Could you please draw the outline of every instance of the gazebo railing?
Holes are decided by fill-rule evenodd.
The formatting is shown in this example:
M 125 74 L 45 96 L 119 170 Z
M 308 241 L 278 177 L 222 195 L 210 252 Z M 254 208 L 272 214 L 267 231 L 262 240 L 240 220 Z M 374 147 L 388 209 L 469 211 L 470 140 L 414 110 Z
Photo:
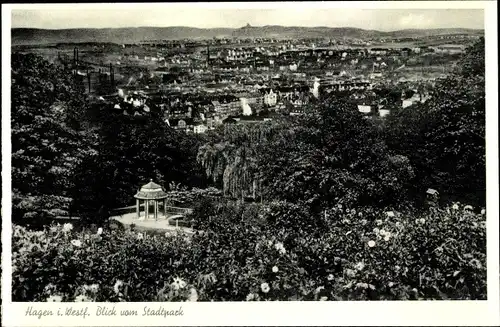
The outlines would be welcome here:
M 166 208 L 167 213 L 171 215 L 178 215 L 176 214 L 186 215 L 192 213 L 193 209 L 189 208 L 183 208 L 179 207 L 167 206 Z M 112 212 L 115 215 L 121 215 L 131 213 L 135 213 L 136 211 L 136 206 L 134 205 L 135 206 L 130 206 L 113 209 Z

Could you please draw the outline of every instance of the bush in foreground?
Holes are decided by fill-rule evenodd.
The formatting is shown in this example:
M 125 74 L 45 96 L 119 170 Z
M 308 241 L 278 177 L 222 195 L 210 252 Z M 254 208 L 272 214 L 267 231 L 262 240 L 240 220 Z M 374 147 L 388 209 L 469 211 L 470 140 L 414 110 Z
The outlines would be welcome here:
M 326 211 L 320 216 L 305 216 L 291 204 L 281 202 L 262 206 L 258 210 L 253 206 L 250 213 L 237 206 L 227 206 L 217 211 L 203 231 L 191 236 L 182 233 L 150 236 L 142 233 L 103 230 L 75 232 L 69 225 L 51 227 L 44 231 L 33 232 L 15 225 L 13 234 L 13 301 L 190 301 L 313 300 L 392 300 L 415 299 L 486 299 L 486 274 L 485 215 L 473 213 L 470 208 L 457 205 L 420 215 L 415 215 L 390 211 L 359 210 L 336 207 Z M 247 219 L 252 212 L 258 216 Z

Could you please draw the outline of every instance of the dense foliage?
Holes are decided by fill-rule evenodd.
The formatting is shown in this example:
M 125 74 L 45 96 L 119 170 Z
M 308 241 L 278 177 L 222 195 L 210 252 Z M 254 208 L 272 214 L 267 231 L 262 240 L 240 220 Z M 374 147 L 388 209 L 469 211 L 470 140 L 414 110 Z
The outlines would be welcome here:
M 419 216 L 408 213 L 386 212 L 370 210 L 358 211 L 339 206 L 318 215 L 312 215 L 299 206 L 281 202 L 261 206 L 257 204 L 246 207 L 239 205 L 212 206 L 207 217 L 197 217 L 204 232 L 189 236 L 181 233 L 151 236 L 138 233 L 103 230 L 74 232 L 68 226 L 48 228 L 44 231 L 32 232 L 15 225 L 13 231 L 13 301 L 152 301 L 197 300 L 201 301 L 290 300 L 447 299 L 486 299 L 485 219 L 483 214 L 475 214 L 459 205 Z
M 485 167 L 485 77 L 484 54 L 484 38 L 467 51 L 453 74 L 437 83 L 430 100 L 420 105 L 407 107 L 398 114 L 390 117 L 385 130 L 387 143 L 393 151 L 408 157 L 415 171 L 413 192 L 417 194 L 429 187 L 437 189 L 445 196 L 478 205 L 485 205 L 486 172 Z
M 32 54 L 16 54 L 12 55 L 12 157 L 13 213 L 14 220 L 28 217 L 30 221 L 39 221 L 44 218 L 70 214 L 95 219 L 108 218 L 101 213 L 110 208 L 127 205 L 139 186 L 146 183 L 152 178 L 164 185 L 174 181 L 189 186 L 204 186 L 204 179 L 195 159 L 200 140 L 175 131 L 167 127 L 158 114 L 153 113 L 148 117 L 125 116 L 111 111 L 102 103 L 92 103 L 73 79 L 72 74 L 57 67 Z
M 67 214 L 72 201 L 71 190 L 74 185 L 72 177 L 73 172 L 84 159 L 96 156 L 96 152 L 92 148 L 92 143 L 79 122 L 79 110 L 84 110 L 86 105 L 80 90 L 73 85 L 71 77 L 34 55 L 26 55 L 12 54 L 12 104 L 11 108 L 12 152 L 13 217 L 33 218 L 54 215 Z

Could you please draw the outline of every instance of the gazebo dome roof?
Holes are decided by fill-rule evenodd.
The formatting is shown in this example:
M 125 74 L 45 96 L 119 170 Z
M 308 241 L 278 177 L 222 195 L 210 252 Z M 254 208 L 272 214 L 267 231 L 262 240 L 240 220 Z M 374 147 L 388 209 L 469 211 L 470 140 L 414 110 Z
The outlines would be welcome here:
M 138 199 L 162 199 L 167 197 L 167 194 L 166 194 L 161 186 L 155 183 L 151 180 L 150 181 L 150 182 L 142 186 L 141 188 L 134 197 Z

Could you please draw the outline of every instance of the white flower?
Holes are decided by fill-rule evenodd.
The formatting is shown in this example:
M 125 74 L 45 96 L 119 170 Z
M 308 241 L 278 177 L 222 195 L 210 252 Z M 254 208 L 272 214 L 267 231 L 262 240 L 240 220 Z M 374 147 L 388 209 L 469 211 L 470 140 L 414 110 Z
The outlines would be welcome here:
M 419 222 L 422 224 L 425 224 L 426 220 L 424 218 L 420 218 Z
M 71 244 L 76 247 L 81 247 L 82 244 L 80 240 L 73 240 L 72 239 Z
M 268 243 L 267 241 L 268 246 L 272 246 L 273 244 L 273 242 L 269 240 Z
M 356 274 L 356 272 L 354 270 L 350 269 L 346 269 L 345 272 L 346 276 L 350 278 L 353 278 Z M 362 270 L 363 268 L 364 267 L 360 267 L 359 269 L 358 267 L 358 270 Z
M 373 231 L 375 234 L 379 234 L 380 232 L 381 231 L 377 228 L 374 228 Z
M 320 299 L 320 301 L 327 301 L 328 299 L 328 297 L 326 296 L 322 296 Z
M 371 240 L 368 242 L 368 246 L 370 247 L 374 247 L 376 245 L 375 241 Z
M 273 273 L 277 273 L 279 270 L 277 266 L 273 266 L 272 269 Z
M 90 302 L 91 299 L 84 295 L 80 295 L 76 297 L 74 302 Z
M 366 283 L 360 283 L 362 282 L 356 284 L 357 289 L 358 288 L 362 288 L 366 289 L 370 286 Z
M 482 209 L 481 212 L 482 215 L 485 215 L 486 211 L 485 209 Z
M 342 209 L 342 204 L 338 204 L 338 206 L 336 206 L 340 209 Z
M 399 222 L 396 222 L 395 225 L 396 227 L 400 227 L 403 225 Z
M 360 216 L 363 216 L 362 212 L 360 212 L 359 211 L 358 216 L 362 217 Z
M 63 230 L 64 232 L 68 232 L 72 230 L 73 229 L 73 225 L 70 223 L 65 223 L 63 226 Z
M 246 298 L 246 301 L 251 301 L 255 299 L 255 295 L 253 293 L 249 293 Z
M 473 211 L 473 207 L 471 205 L 467 205 L 464 207 L 464 211 Z
M 90 284 L 89 290 L 92 292 L 96 293 L 98 291 L 99 287 L 99 285 L 97 284 L 92 284 L 91 286 Z
M 270 290 L 269 284 L 265 282 L 261 284 L 261 289 L 263 293 L 268 293 Z
M 123 286 L 123 282 L 121 280 L 117 280 L 115 283 L 114 287 L 114 291 L 117 295 L 118 294 L 120 293 L 120 287 Z
M 44 292 L 49 293 L 47 294 L 51 294 L 54 291 L 56 290 L 56 286 L 54 284 L 51 283 L 47 284 L 44 288 Z M 14 262 L 13 263 L 14 265 Z
M 383 229 L 380 230 L 380 235 L 384 236 L 386 233 L 387 232 Z
M 275 249 L 281 254 L 285 254 L 286 252 L 286 251 L 282 243 L 280 242 L 279 242 L 275 244 Z
M 355 269 L 360 270 L 360 271 L 364 269 L 365 265 L 363 262 L 359 262 L 355 265 Z M 350 269 L 346 270 L 349 271 L 349 270 Z
M 53 295 L 47 298 L 47 302 L 62 302 L 62 297 L 58 295 Z
M 389 217 L 394 217 L 395 216 L 393 211 L 389 211 L 385 213 L 387 214 L 386 215 Z
M 393 282 L 389 282 L 388 285 L 389 287 L 393 287 L 394 285 L 394 283 Z
M 101 235 L 103 232 L 103 228 L 99 227 L 101 228 L 98 228 L 97 233 L 97 235 Z
M 459 208 L 458 204 L 453 204 L 452 209 L 456 210 L 460 209 Z
M 197 302 L 198 300 L 198 294 L 195 288 L 190 288 L 190 292 L 188 297 L 188 301 L 191 302 Z
M 144 236 L 142 233 L 138 233 L 137 235 L 137 239 L 140 240 L 141 240 L 145 237 Z
M 396 271 L 399 271 L 401 269 L 399 265 L 396 265 L 395 268 Z
M 329 274 L 327 277 L 328 282 L 329 281 L 332 281 L 334 278 L 333 274 Z
M 390 236 L 386 235 L 384 238 L 385 241 L 389 241 L 390 240 Z
M 174 289 L 177 290 L 184 288 L 187 285 L 185 281 L 184 281 L 180 278 L 174 278 L 174 282 L 171 284 Z
M 376 220 L 376 224 L 379 226 L 384 222 L 381 220 Z

